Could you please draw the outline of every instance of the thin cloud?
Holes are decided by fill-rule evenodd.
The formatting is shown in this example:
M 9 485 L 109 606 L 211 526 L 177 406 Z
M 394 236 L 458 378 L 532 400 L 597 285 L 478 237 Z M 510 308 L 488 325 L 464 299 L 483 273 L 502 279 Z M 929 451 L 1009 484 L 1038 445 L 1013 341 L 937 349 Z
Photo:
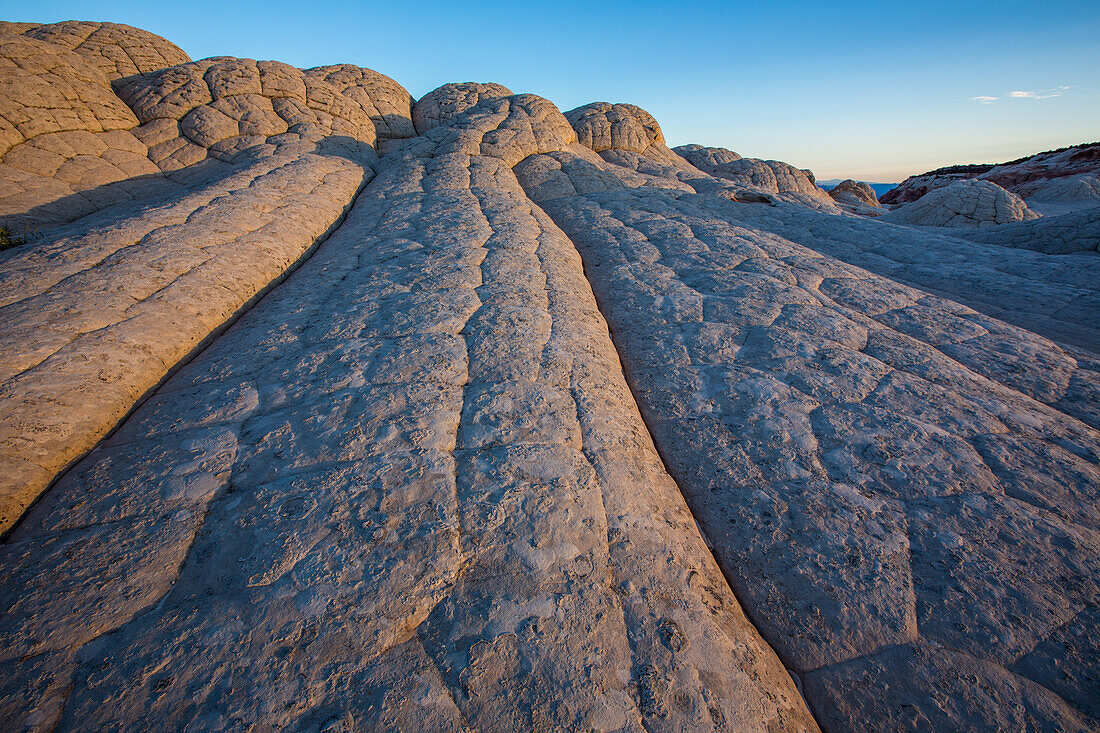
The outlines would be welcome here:
M 1018 99 L 1039 100 L 1059 97 L 1065 94 L 1071 87 L 1067 86 L 1062 86 L 1044 90 L 1032 90 L 1026 91 L 1018 90 L 1008 92 L 1006 96 L 1002 97 L 985 95 L 976 96 L 969 99 L 975 101 L 981 104 L 989 104 L 1004 99 Z

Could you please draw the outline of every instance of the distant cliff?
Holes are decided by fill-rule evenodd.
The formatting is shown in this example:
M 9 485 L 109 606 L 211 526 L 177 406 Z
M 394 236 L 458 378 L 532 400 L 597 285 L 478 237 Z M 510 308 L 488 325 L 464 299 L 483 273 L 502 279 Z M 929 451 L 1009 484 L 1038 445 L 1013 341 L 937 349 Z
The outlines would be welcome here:
M 992 181 L 1017 194 L 1014 187 L 1030 182 L 1100 172 L 1100 142 L 1093 142 L 1043 152 L 998 164 L 974 164 L 947 166 L 907 178 L 898 186 L 879 198 L 884 204 L 902 204 L 915 201 L 930 191 L 960 180 L 979 178 Z

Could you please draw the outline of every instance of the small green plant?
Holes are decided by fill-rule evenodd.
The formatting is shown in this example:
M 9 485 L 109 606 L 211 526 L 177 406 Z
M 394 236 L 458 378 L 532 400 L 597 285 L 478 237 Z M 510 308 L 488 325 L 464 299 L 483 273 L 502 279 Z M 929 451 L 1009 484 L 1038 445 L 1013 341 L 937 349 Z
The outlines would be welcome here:
M 25 240 L 12 234 L 6 226 L 0 226 L 0 251 L 6 250 L 24 244 Z

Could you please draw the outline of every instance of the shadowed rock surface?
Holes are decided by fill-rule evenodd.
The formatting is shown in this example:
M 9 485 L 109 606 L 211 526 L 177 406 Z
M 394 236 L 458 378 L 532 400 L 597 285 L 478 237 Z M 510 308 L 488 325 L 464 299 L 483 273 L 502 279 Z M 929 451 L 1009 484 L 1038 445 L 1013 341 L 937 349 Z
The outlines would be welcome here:
M 1092 252 L 1100 250 L 1100 204 L 1082 211 L 1021 222 L 1000 227 L 994 232 L 983 230 L 959 233 L 955 235 L 973 241 L 979 241 L 1055 254 L 1066 254 L 1078 252 Z
M 6 538 L 0 549 L 0 718 L 10 730 L 831 730 L 1098 730 L 1100 422 L 1100 265 L 1087 212 L 967 232 L 977 241 L 846 214 L 801 168 L 696 145 L 669 150 L 656 119 L 635 105 L 596 102 L 562 114 L 550 101 L 493 84 L 446 84 L 415 102 L 398 83 L 366 68 L 343 65 L 309 69 L 229 57 L 192 61 L 164 39 L 118 25 L 9 23 L 0 33 L 7 150 L 30 150 L 51 135 L 128 135 L 146 169 L 79 190 L 59 172 L 93 147 L 57 148 L 57 167 L 25 154 L 24 198 L 0 198 L 5 223 L 35 231 L 29 243 L 0 254 L 0 468 Z M 32 91 L 61 110 L 35 128 Z M 89 194 L 125 185 L 135 189 L 117 200 Z
M 1086 209 L 1100 207 L 1100 175 L 1090 174 L 1073 175 L 1052 179 L 1041 179 L 1024 183 L 1015 187 L 1016 193 L 1026 200 L 1030 208 L 1045 216 L 1051 216 Z
M 886 214 L 883 220 L 893 223 L 926 226 L 961 228 L 981 228 L 1034 219 L 1038 216 L 1028 208 L 1022 199 L 994 183 L 984 180 L 962 180 L 932 191 L 913 203 L 907 204 Z

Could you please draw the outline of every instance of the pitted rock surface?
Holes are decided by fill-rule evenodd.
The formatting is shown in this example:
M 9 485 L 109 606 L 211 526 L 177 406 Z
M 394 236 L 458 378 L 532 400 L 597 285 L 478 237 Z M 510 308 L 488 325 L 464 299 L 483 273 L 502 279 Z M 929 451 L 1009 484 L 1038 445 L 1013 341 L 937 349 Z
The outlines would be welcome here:
M 992 182 L 983 180 L 963 180 L 935 190 L 915 201 L 885 215 L 884 220 L 893 223 L 926 226 L 964 228 L 979 228 L 1034 219 L 1039 216 L 1031 211 L 1021 198 Z
M 414 104 L 412 117 L 417 133 L 422 134 L 448 121 L 485 101 L 509 96 L 513 93 L 501 84 L 489 83 L 466 82 L 446 84 L 430 92 Z
M 3 26 L 1 132 L 23 173 L 0 178 L 4 221 L 39 222 L 30 242 L 0 254 L 0 463 L 7 534 L 0 548 L 0 718 L 10 730 L 648 730 L 1098 730 L 1100 568 L 1100 268 L 1089 211 L 974 230 L 902 227 L 842 211 L 804 169 L 695 145 L 669 150 L 655 118 L 634 105 L 598 103 L 564 114 L 545 99 L 492 84 L 446 84 L 414 104 L 400 84 L 366 68 L 342 65 L 310 69 L 225 57 L 192 62 L 167 41 L 120 25 L 77 23 Z M 157 169 L 81 182 L 71 169 L 116 160 L 107 136 Z

